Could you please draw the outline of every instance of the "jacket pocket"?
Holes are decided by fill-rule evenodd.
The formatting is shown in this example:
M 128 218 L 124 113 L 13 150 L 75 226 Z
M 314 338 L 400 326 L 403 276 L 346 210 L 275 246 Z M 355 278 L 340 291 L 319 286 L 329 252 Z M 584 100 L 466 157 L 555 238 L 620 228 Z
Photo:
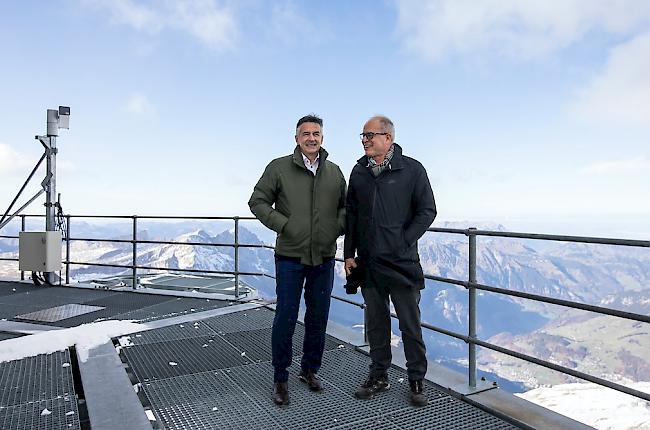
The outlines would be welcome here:
M 340 227 L 337 219 L 333 219 L 326 221 L 320 221 L 318 230 L 319 234 L 318 240 L 320 243 L 322 251 L 326 253 L 331 253 L 332 249 L 336 249 L 336 239 L 339 237 Z
M 379 225 L 377 229 L 375 239 L 376 253 L 382 255 L 399 255 L 405 251 L 407 247 L 404 235 L 404 230 L 401 224 L 394 224 L 390 225 Z
M 278 236 L 278 244 L 286 251 L 297 252 L 308 245 L 309 239 L 309 234 L 308 225 L 305 229 L 305 223 L 300 222 L 301 220 L 297 219 L 293 216 L 290 216 L 282 231 Z

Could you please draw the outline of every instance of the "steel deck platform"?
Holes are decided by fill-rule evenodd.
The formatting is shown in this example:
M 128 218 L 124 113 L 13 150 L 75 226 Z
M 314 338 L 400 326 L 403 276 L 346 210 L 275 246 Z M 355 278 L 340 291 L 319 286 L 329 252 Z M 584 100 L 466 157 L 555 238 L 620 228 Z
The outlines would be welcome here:
M 324 386 L 324 392 L 314 393 L 298 380 L 304 327 L 301 323 L 296 328 L 289 384 L 291 403 L 285 407 L 278 407 L 272 403 L 271 327 L 275 311 L 260 304 L 157 295 L 63 287 L 34 287 L 28 284 L 0 282 L 0 305 L 5 321 L 0 321 L 0 345 L 18 335 L 6 327 L 30 327 L 29 321 L 18 319 L 18 315 L 73 303 L 105 308 L 98 311 L 32 327 L 38 330 L 68 327 L 100 319 L 129 319 L 146 324 L 143 331 L 120 337 L 90 353 L 87 361 L 75 360 L 68 350 L 0 363 L 0 429 L 111 429 L 111 415 L 116 423 L 137 422 L 136 428 L 173 429 L 262 429 L 275 428 L 298 429 L 426 429 L 501 430 L 532 427 L 518 420 L 471 404 L 431 381 L 426 381 L 427 407 L 415 408 L 408 403 L 408 380 L 404 368 L 393 365 L 388 374 L 393 387 L 372 400 L 357 400 L 353 394 L 368 372 L 369 357 L 363 350 L 333 336 L 327 335 L 322 367 L 319 374 Z M 569 420 L 559 421 L 571 425 L 552 428 L 588 428 Z

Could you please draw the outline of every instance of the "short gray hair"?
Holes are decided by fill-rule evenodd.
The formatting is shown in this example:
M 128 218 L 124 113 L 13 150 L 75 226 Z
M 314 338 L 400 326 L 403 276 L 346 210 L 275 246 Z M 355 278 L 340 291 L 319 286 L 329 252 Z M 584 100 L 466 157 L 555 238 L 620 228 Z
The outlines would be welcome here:
M 393 123 L 391 119 L 386 116 L 382 115 L 376 115 L 369 119 L 372 120 L 378 120 L 380 123 L 384 131 L 390 133 L 393 142 L 395 139 L 395 128 Z

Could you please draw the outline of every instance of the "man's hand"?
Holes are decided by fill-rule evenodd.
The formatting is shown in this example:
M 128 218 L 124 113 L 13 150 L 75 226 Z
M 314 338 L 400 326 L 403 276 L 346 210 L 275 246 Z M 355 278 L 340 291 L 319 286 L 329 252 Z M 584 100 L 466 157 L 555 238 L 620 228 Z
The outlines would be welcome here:
M 352 269 L 356 268 L 358 266 L 357 265 L 354 258 L 346 258 L 345 261 L 344 266 L 345 264 L 345 270 L 346 276 L 349 276 L 351 273 Z

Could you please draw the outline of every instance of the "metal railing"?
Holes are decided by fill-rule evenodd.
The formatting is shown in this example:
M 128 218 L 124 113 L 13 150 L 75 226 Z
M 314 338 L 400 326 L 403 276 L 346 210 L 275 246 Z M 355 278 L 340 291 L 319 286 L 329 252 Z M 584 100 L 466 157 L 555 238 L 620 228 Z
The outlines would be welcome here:
M 239 247 L 274 249 L 270 245 L 239 244 L 239 224 L 241 220 L 255 220 L 255 217 L 194 217 L 172 216 L 136 216 L 66 215 L 67 229 L 65 236 L 65 280 L 69 284 L 70 265 L 82 265 L 131 269 L 134 289 L 138 284 L 138 270 L 155 270 L 177 272 L 220 274 L 230 274 L 235 276 L 235 296 L 239 298 L 239 281 L 241 275 L 275 277 L 267 273 L 239 271 Z M 468 384 L 470 388 L 476 388 L 476 345 L 559 372 L 625 393 L 650 402 L 650 394 L 582 372 L 506 348 L 478 339 L 476 331 L 477 320 L 476 291 L 479 290 L 592 312 L 650 324 L 650 316 L 540 295 L 505 289 L 478 283 L 476 276 L 477 239 L 479 236 L 568 242 L 650 248 L 650 241 L 558 235 L 491 231 L 474 229 L 428 228 L 428 232 L 463 235 L 468 237 L 468 280 L 461 280 L 426 274 L 425 279 L 462 286 L 468 290 L 468 334 L 462 334 L 423 322 L 422 327 L 463 341 L 468 344 Z M 171 244 L 176 245 L 234 247 L 234 271 L 221 271 L 154 267 L 137 265 L 137 244 Z M 138 240 L 138 221 L 144 219 L 207 220 L 205 221 L 226 220 L 234 221 L 234 243 L 215 243 Z M 126 243 L 132 243 L 132 264 L 126 265 L 70 261 L 70 241 L 80 241 Z M 74 218 L 132 219 L 132 239 L 106 239 L 70 237 L 70 222 Z M 365 304 L 332 294 L 334 299 L 356 306 L 364 310 L 364 321 L 367 317 Z M 24 232 L 26 217 L 38 217 L 34 215 L 21 215 L 21 227 Z M 0 235 L 0 239 L 16 239 L 17 236 Z M 14 258 L 0 258 L 0 261 L 19 261 Z M 391 313 L 392 318 L 398 318 L 395 314 Z M 21 280 L 25 278 L 22 271 Z

